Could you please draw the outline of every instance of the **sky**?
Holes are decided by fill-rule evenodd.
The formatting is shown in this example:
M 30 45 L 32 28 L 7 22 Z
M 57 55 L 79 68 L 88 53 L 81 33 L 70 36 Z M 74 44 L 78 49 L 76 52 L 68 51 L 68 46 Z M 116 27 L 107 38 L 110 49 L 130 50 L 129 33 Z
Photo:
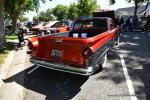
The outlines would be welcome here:
M 119 8 L 129 7 L 133 6 L 133 3 L 127 3 L 127 1 L 125 0 L 116 0 L 116 3 L 115 4 L 110 6 L 109 4 L 109 0 L 97 0 L 97 4 L 100 5 L 101 9 L 106 9 L 117 10 Z M 54 8 L 56 5 L 61 4 L 69 6 L 71 3 L 76 2 L 76 4 L 78 0 L 53 0 L 51 1 L 47 0 L 45 4 L 41 3 L 40 5 L 39 12 L 41 11 L 45 11 L 49 8 Z M 32 20 L 33 16 L 37 15 L 36 12 L 29 12 L 28 14 L 27 12 L 25 16 L 28 17 L 30 21 Z

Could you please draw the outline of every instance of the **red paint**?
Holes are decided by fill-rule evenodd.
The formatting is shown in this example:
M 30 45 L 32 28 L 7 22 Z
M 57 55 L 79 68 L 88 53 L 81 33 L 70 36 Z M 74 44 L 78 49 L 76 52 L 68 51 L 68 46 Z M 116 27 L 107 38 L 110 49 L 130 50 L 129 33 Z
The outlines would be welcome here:
M 32 56 L 38 58 L 42 60 L 44 60 L 52 62 L 59 62 L 70 65 L 81 67 L 85 67 L 87 64 L 87 57 L 83 54 L 84 50 L 88 48 L 91 52 L 92 54 L 96 52 L 96 50 L 102 46 L 107 42 L 110 40 L 114 40 L 115 37 L 118 31 L 118 29 L 116 28 L 109 30 L 105 32 L 98 35 L 93 37 L 87 38 L 81 38 L 63 37 L 56 37 L 48 36 L 40 37 L 38 40 L 38 42 L 34 42 L 38 39 L 36 38 L 30 40 L 33 44 L 34 50 L 32 48 Z M 57 58 L 51 56 L 52 52 L 52 50 L 60 50 L 61 52 L 61 56 Z M 62 40 L 62 42 L 56 42 L 56 38 L 58 40 Z

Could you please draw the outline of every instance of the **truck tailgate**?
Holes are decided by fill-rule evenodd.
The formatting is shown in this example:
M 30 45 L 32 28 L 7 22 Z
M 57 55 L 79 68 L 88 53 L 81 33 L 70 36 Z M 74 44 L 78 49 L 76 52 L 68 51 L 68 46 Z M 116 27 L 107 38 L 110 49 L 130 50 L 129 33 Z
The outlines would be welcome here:
M 36 57 L 41 58 L 45 60 L 50 60 L 50 61 L 67 63 L 75 65 L 80 65 L 78 66 L 84 65 L 84 57 L 82 56 L 82 52 L 84 48 L 84 47 L 88 44 L 84 42 L 83 39 L 77 38 L 73 38 L 57 37 L 44 37 L 39 39 L 39 46 Z

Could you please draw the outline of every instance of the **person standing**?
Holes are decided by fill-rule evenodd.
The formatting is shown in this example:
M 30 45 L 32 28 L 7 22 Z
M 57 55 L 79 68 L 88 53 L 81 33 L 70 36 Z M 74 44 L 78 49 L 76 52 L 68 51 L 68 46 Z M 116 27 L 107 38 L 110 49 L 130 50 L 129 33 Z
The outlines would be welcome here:
M 24 32 L 22 28 L 20 28 L 17 35 L 18 35 L 18 39 L 19 41 L 18 46 L 21 47 L 22 45 L 22 41 L 25 45 L 24 36 Z

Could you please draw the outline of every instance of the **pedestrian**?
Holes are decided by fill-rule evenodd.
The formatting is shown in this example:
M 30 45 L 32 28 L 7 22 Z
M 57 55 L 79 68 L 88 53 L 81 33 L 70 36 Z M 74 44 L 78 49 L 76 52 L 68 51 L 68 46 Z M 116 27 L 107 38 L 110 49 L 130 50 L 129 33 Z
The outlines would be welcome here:
M 124 23 L 124 18 L 122 16 L 120 19 L 120 24 L 119 22 L 121 29 L 121 31 L 124 31 L 123 27 Z
M 24 32 L 22 28 L 20 28 L 18 32 L 18 39 L 19 41 L 18 46 L 21 47 L 23 42 L 25 45 L 24 36 Z
M 127 31 L 132 31 L 132 29 L 133 19 L 131 15 L 129 18 L 128 16 L 128 19 L 126 21 L 126 25 Z
M 149 32 L 150 30 L 150 17 L 149 17 L 146 23 L 143 27 L 144 31 L 145 31 Z

